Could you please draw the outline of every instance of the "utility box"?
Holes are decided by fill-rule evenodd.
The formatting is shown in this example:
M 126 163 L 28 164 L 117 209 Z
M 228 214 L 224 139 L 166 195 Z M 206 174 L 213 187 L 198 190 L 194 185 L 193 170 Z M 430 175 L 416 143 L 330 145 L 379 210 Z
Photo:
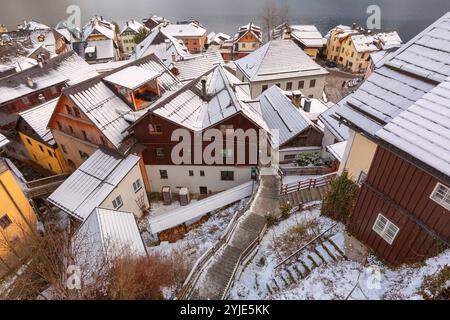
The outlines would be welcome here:
M 179 191 L 179 201 L 181 206 L 187 206 L 190 202 L 190 196 L 188 188 L 181 188 Z
M 172 202 L 172 195 L 171 188 L 167 186 L 166 186 L 162 188 L 161 194 L 164 205 L 170 205 Z

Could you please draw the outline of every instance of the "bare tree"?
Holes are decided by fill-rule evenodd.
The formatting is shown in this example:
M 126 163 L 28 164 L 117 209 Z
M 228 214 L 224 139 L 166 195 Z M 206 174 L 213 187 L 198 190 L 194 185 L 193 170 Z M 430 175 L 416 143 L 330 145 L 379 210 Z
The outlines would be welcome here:
M 278 18 L 278 6 L 272 1 L 268 2 L 266 2 L 260 14 L 260 19 L 262 22 L 262 27 L 265 32 L 266 32 L 267 38 L 269 41 L 271 37 L 271 31 L 276 25 Z
M 73 236 L 65 230 L 61 230 L 55 225 L 50 224 L 46 226 L 44 235 L 27 227 L 17 226 L 21 233 L 21 244 L 29 249 L 22 267 L 18 270 L 12 266 L 7 264 L 4 259 L 0 260 L 0 264 L 6 266 L 13 276 L 12 284 L 0 294 L 0 299 L 53 299 L 57 300 L 80 299 L 96 300 L 103 299 L 163 299 L 163 288 L 180 288 L 190 270 L 191 265 L 188 259 L 183 259 L 182 252 L 171 252 L 165 255 L 157 254 L 146 256 L 137 256 L 126 246 L 119 247 L 107 239 L 103 246 L 93 241 L 89 235 L 78 232 Z M 23 259 L 24 255 L 18 251 L 18 244 L 13 241 L 4 232 L 0 232 L 0 250 L 8 251 L 15 257 Z M 70 271 L 72 267 L 76 267 L 77 272 Z
M 279 7 L 278 12 L 279 12 L 278 17 L 279 24 L 284 24 L 289 25 L 290 21 L 290 15 L 289 17 L 290 8 L 288 4 L 284 4 Z

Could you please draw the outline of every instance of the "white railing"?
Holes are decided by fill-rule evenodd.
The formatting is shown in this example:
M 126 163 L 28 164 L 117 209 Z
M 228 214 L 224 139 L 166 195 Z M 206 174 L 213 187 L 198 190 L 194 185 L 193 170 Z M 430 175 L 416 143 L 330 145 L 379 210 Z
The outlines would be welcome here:
M 179 292 L 176 299 L 183 300 L 188 298 L 193 288 L 197 282 L 202 272 L 203 272 L 209 261 L 219 249 L 229 242 L 231 237 L 238 225 L 239 219 L 248 211 L 251 206 L 257 192 L 259 186 L 258 182 L 255 188 L 254 187 L 253 193 L 247 204 L 235 214 L 224 232 L 211 248 L 210 248 L 197 260 Z

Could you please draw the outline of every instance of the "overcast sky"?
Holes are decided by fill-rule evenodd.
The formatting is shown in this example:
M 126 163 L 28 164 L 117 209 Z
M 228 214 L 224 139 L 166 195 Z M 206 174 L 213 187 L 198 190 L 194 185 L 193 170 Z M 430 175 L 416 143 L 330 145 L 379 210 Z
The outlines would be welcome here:
M 86 22 L 92 14 L 100 14 L 111 20 L 123 21 L 130 18 L 140 19 L 151 14 L 163 15 L 173 19 L 177 19 L 194 17 L 207 19 L 211 17 L 230 16 L 240 16 L 257 17 L 266 0 L 0 0 L 0 23 L 4 23 L 11 28 L 17 25 L 21 20 L 33 18 L 47 24 L 54 24 L 67 16 L 65 12 L 68 5 L 75 4 L 80 6 L 82 14 L 82 23 Z M 287 3 L 290 8 L 291 15 L 295 18 L 311 20 L 323 20 L 328 18 L 339 19 L 351 19 L 355 17 L 365 18 L 366 7 L 371 4 L 379 4 L 382 10 L 382 18 L 399 21 L 414 20 L 431 22 L 446 12 L 450 10 L 450 0 L 274 0 L 278 3 Z

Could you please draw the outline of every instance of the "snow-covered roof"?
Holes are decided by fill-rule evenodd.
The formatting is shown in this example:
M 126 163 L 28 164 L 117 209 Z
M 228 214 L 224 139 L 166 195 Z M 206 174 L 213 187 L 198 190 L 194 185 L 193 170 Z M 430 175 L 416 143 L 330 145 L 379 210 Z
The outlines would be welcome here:
M 38 22 L 34 20 L 30 20 L 32 21 L 24 21 L 22 25 L 19 27 L 23 30 L 28 30 L 32 31 L 39 30 L 43 30 L 50 29 L 50 27 L 42 23 Z
M 332 145 L 327 146 L 326 148 L 329 153 L 337 160 L 340 162 L 342 161 L 347 144 L 347 141 L 343 141 Z
M 168 34 L 176 38 L 189 37 L 201 37 L 206 33 L 206 29 L 203 28 L 195 23 L 190 22 L 192 23 L 184 24 L 169 24 L 163 27 L 162 30 Z
M 312 123 L 303 110 L 295 107 L 292 103 L 285 95 L 281 89 L 276 86 L 272 86 L 261 94 L 258 99 L 260 102 L 261 113 L 264 120 L 271 131 L 278 130 L 279 141 L 272 141 L 272 148 L 278 148 L 299 134 L 312 125 Z
M 109 72 L 113 70 L 124 66 L 125 65 L 130 63 L 131 62 L 127 60 L 123 60 L 121 61 L 113 61 L 109 62 L 99 63 L 92 64 L 92 67 L 100 74 L 107 72 Z
M 262 128 L 266 129 L 267 127 L 260 113 L 259 106 L 250 102 L 251 99 L 248 85 L 244 85 L 234 76 L 222 67 L 218 65 L 203 75 L 187 84 L 181 89 L 154 107 L 153 113 L 166 118 L 173 122 L 192 130 L 200 131 L 209 127 L 239 112 L 241 112 L 252 121 Z M 202 79 L 206 80 L 206 89 L 208 98 L 206 102 L 202 97 Z
M 97 72 L 82 59 L 73 52 L 69 52 L 52 59 L 43 64 L 43 68 L 36 66 L 0 79 L 0 104 L 8 102 L 29 94 L 61 83 L 65 83 L 69 85 L 75 84 L 97 75 Z M 28 78 L 31 78 L 35 86 L 31 88 L 28 84 Z
M 141 23 L 133 19 L 131 20 L 126 22 L 126 23 L 123 27 L 120 33 L 121 35 L 126 31 L 132 31 L 138 34 L 143 27 L 146 31 L 147 30 L 149 29 L 146 27 Z
M 447 79 L 433 89 L 428 93 L 424 95 L 411 106 L 399 114 L 380 130 L 375 134 L 379 137 L 398 148 L 402 150 L 446 175 L 450 177 L 450 76 Z
M 0 79 L 0 105 L 30 94 L 34 92 L 41 91 L 47 88 L 60 84 L 67 83 L 68 78 L 54 69 L 47 68 L 43 69 L 38 66 L 35 66 L 22 72 L 13 74 L 7 77 Z M 28 83 L 29 79 L 31 79 L 33 84 L 31 87 Z
M 148 221 L 151 233 L 156 234 L 160 232 L 177 226 L 186 222 L 193 221 L 200 218 L 206 214 L 238 201 L 251 195 L 252 191 L 252 182 L 249 182 L 235 187 L 193 203 L 187 206 L 184 206 L 169 212 L 149 218 Z
M 10 142 L 5 136 L 0 133 L 0 148 L 4 147 L 5 146 Z
M 328 72 L 311 59 L 308 55 L 291 40 L 272 40 L 260 48 L 235 62 L 236 66 L 243 72 L 246 77 L 252 81 L 261 81 L 301 77 L 317 75 L 326 75 Z
M 128 135 L 122 132 L 130 125 L 124 118 L 124 115 L 132 110 L 131 108 L 99 78 L 95 78 L 95 80 L 82 84 L 82 86 L 65 90 L 63 93 L 71 99 L 77 106 L 89 119 L 94 125 L 98 127 L 110 142 L 118 149 L 122 142 Z
M 104 80 L 113 84 L 132 90 L 134 90 L 138 88 L 159 76 L 159 73 L 152 70 L 147 69 L 136 66 L 131 66 L 120 70 L 105 77 Z
M 49 196 L 48 201 L 74 217 L 80 220 L 84 221 L 94 209 L 100 206 L 111 193 L 138 163 L 140 158 L 134 155 L 124 157 L 110 151 L 99 149 L 93 154 L 73 173 Z
M 55 31 L 62 35 L 65 39 L 67 41 L 71 43 L 74 37 L 74 36 L 71 31 L 67 28 L 61 28 L 59 29 L 55 29 Z
M 49 121 L 54 111 L 58 101 L 58 98 L 49 101 L 28 110 L 19 113 L 19 115 L 34 131 L 43 141 L 50 145 L 54 145 L 55 143 L 53 136 L 51 132 L 47 127 Z
M 111 71 L 77 85 L 68 88 L 63 91 L 63 94 L 69 97 L 89 119 L 106 137 L 119 151 L 125 144 L 129 134 L 125 131 L 130 125 L 129 121 L 130 117 L 137 119 L 147 110 L 145 109 L 135 112 L 123 101 L 121 97 L 108 87 L 104 80 L 110 76 L 128 68 L 133 67 L 144 69 L 146 73 L 158 74 L 158 83 L 162 99 L 174 91 L 181 87 L 180 83 L 160 61 L 155 55 L 150 55 L 141 59 L 132 61 L 116 70 Z
M 290 25 L 291 32 L 291 36 L 301 42 L 304 46 L 312 48 L 322 48 L 325 43 L 324 39 L 322 35 L 315 25 Z
M 349 136 L 349 128 L 345 124 L 341 123 L 337 120 L 335 118 L 336 113 L 339 108 L 339 103 L 330 108 L 326 111 L 319 115 L 319 118 L 325 126 L 333 135 L 338 141 L 343 141 L 348 140 Z
M 55 70 L 62 74 L 68 78 L 67 85 L 71 86 L 92 78 L 98 76 L 97 72 L 92 65 L 89 64 L 78 55 L 72 51 L 66 54 L 60 55 L 54 60 L 60 62 L 55 63 Z
M 211 69 L 215 66 L 221 64 L 225 64 L 221 54 L 217 50 L 212 52 L 205 53 L 203 54 L 193 55 L 182 60 L 175 62 L 174 64 L 178 71 L 178 79 L 182 82 L 190 81 L 196 78 L 205 73 Z
M 77 231 L 73 239 L 74 243 L 74 247 L 77 251 L 77 257 L 82 259 L 86 258 L 90 259 L 101 258 L 113 259 L 122 255 L 130 255 L 139 257 L 147 255 L 134 215 L 131 213 L 112 210 L 101 208 L 95 208 L 89 216 L 83 223 Z M 83 261 L 83 264 L 92 265 L 100 261 Z M 101 257 L 104 253 L 107 257 Z
M 210 44 L 221 45 L 224 41 L 229 40 L 232 38 L 232 37 L 224 33 L 216 33 L 212 32 L 207 36 L 208 40 L 209 45 Z
M 337 115 L 371 135 L 373 135 L 403 111 L 407 109 L 438 84 L 450 76 L 450 36 L 450 13 L 449 12 L 395 52 L 389 54 L 378 63 L 374 72 L 359 88 L 356 92 L 348 96 L 338 103 Z
M 102 19 L 102 17 L 96 16 L 95 15 L 83 28 L 83 41 L 87 40 L 87 38 L 93 34 L 101 34 L 108 38 L 108 39 L 115 40 L 115 25 L 108 21 Z
M 168 66 L 173 63 L 172 56 L 174 53 L 177 59 L 183 58 L 191 56 L 184 44 L 166 32 L 159 26 L 154 28 L 148 36 L 139 44 L 135 48 L 135 52 L 132 57 L 135 59 L 138 59 L 147 55 L 153 53 L 162 61 Z
M 380 33 L 372 35 L 364 34 L 352 35 L 352 41 L 354 45 L 357 52 L 365 52 L 369 51 L 370 52 L 380 50 L 384 50 L 401 47 L 402 41 L 400 37 L 396 31 L 386 33 Z
M 240 40 L 243 36 L 249 32 L 253 34 L 260 42 L 262 41 L 262 37 L 261 28 L 258 26 L 257 26 L 252 22 L 248 24 L 243 26 L 242 26 L 238 29 L 238 33 L 233 37 L 233 41 L 236 42 Z

